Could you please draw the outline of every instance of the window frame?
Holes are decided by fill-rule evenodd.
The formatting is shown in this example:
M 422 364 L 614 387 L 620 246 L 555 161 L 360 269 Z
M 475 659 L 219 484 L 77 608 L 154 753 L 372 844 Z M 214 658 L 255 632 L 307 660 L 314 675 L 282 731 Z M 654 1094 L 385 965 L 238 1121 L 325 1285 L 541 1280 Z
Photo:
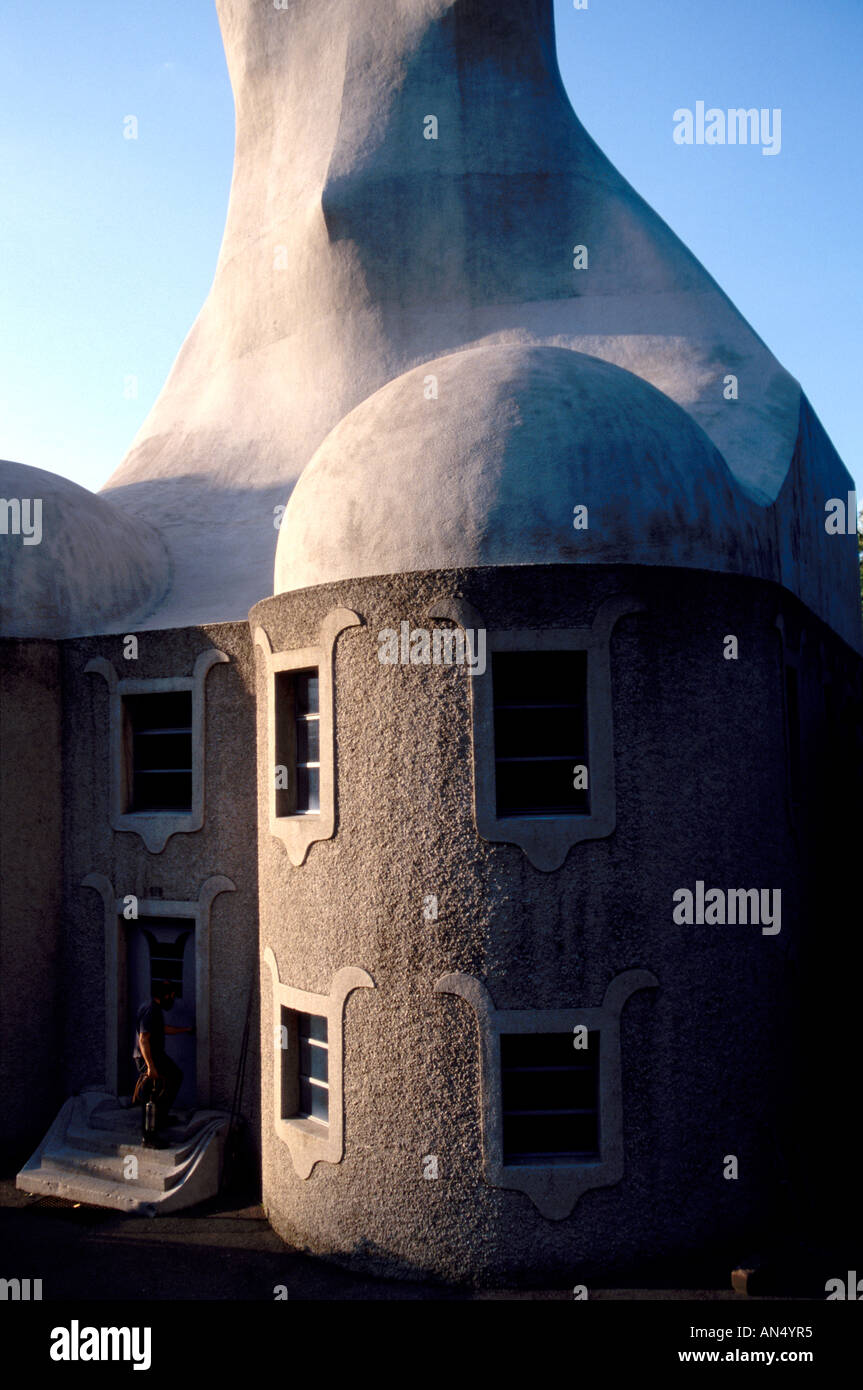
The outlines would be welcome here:
M 170 691 L 148 691 L 136 694 L 127 690 L 121 692 L 121 714 L 123 725 L 123 798 L 124 814 L 158 814 L 189 815 L 193 814 L 194 744 L 194 691 L 190 686 L 189 690 L 181 688 Z M 189 807 L 166 808 L 135 806 L 136 766 L 136 738 L 166 731 L 170 726 L 161 726 L 152 730 L 136 729 L 132 711 L 129 705 L 130 700 L 145 700 L 159 697 L 165 694 L 189 694 L 189 727 L 182 732 L 188 732 L 190 768 L 181 770 L 189 775 Z
M 109 688 L 108 740 L 109 744 L 109 821 L 113 831 L 139 834 L 149 853 L 161 853 L 172 834 L 193 833 L 203 828 L 205 812 L 205 770 L 206 766 L 205 725 L 206 710 L 205 697 L 207 675 L 215 664 L 230 662 L 230 656 L 212 647 L 198 655 L 191 677 L 167 677 L 151 679 L 120 679 L 113 665 L 103 657 L 91 659 L 84 668 L 85 672 L 102 675 Z M 178 692 L 190 691 L 192 695 L 192 802 L 190 811 L 129 811 L 130 774 L 127 762 L 127 728 L 124 701 L 127 696 Z
M 505 1168 L 532 1166 L 540 1167 L 565 1166 L 589 1162 L 598 1162 L 601 1154 L 600 1104 L 601 1030 L 588 1030 L 588 1038 L 596 1040 L 586 1049 L 576 1049 L 571 1033 L 547 1033 L 540 1031 L 507 1033 L 504 1029 L 498 1035 L 500 1055 L 502 1137 L 501 1141 L 502 1163 Z M 506 1061 L 504 1039 L 521 1039 L 528 1037 L 560 1037 L 568 1039 L 572 1057 L 568 1069 L 572 1072 L 589 1072 L 595 1089 L 596 1104 L 575 1112 L 560 1106 L 550 1109 L 515 1109 L 507 1106 L 507 1092 L 513 1089 L 507 1083 L 515 1072 L 528 1071 L 544 1076 L 562 1069 L 557 1065 L 514 1065 Z M 544 1115 L 558 1116 L 567 1113 L 591 1114 L 595 1119 L 596 1133 L 596 1147 L 588 1152 L 520 1150 L 515 1158 L 507 1143 L 507 1120 L 517 1116 L 523 1118 Z M 588 1061 L 579 1060 L 586 1054 Z
M 320 738 L 321 728 L 320 667 L 313 666 L 306 668 L 275 669 L 273 676 L 273 688 L 275 728 L 275 751 L 274 778 L 279 767 L 285 766 L 288 778 L 288 788 L 281 788 L 276 784 L 276 818 L 280 820 L 293 816 L 321 815 L 320 779 L 321 759 Z M 316 713 L 298 713 L 297 696 L 297 678 L 313 674 L 318 682 L 318 705 Z M 302 722 L 308 725 L 313 722 L 317 723 L 318 739 L 318 761 L 300 761 L 299 754 L 299 727 Z M 313 768 L 318 770 L 318 807 L 300 806 L 300 768 Z
M 274 1129 L 277 1136 L 288 1148 L 295 1171 L 303 1179 L 307 1179 L 318 1162 L 340 1163 L 344 1150 L 344 1095 L 343 1088 L 344 1018 L 347 999 L 354 990 L 363 988 L 376 989 L 375 982 L 367 972 L 357 967 L 343 967 L 332 978 L 329 994 L 314 994 L 281 983 L 278 964 L 274 951 L 268 945 L 263 952 L 263 962 L 269 967 L 272 986 L 271 1005 L 273 1064 L 272 1096 Z M 328 1120 L 326 1124 L 315 1118 L 296 1113 L 285 1116 L 286 1094 L 299 1097 L 300 1050 L 296 1019 L 283 1036 L 283 1009 L 294 1015 L 308 1014 L 326 1017 L 328 1038 Z M 262 1008 L 262 1027 L 266 1028 L 265 1012 Z
M 254 644 L 263 654 L 266 688 L 266 718 L 265 791 L 270 833 L 281 841 L 292 864 L 297 867 L 303 864 L 313 843 L 331 838 L 335 832 L 336 810 L 334 675 L 335 644 L 340 633 L 348 628 L 362 625 L 362 619 L 352 610 L 338 608 L 330 612 L 322 623 L 316 645 L 274 652 L 268 634 L 260 625 L 254 631 Z M 317 811 L 293 811 L 279 815 L 279 789 L 276 784 L 276 769 L 280 765 L 277 754 L 281 735 L 278 727 L 285 714 L 278 693 L 278 677 L 283 674 L 317 669 L 319 681 L 319 807 Z M 296 769 L 288 766 L 288 773 L 296 785 Z
M 522 820 L 554 817 L 589 816 L 591 797 L 589 779 L 589 729 L 587 695 L 589 658 L 584 649 L 568 647 L 554 650 L 571 655 L 584 655 L 583 682 L 578 688 L 579 700 L 539 701 L 532 704 L 504 704 L 498 698 L 499 664 L 496 657 L 519 657 L 527 666 L 535 657 L 549 654 L 534 649 L 516 652 L 491 651 L 495 792 L 495 815 L 500 820 Z M 555 810 L 548 807 L 529 811 L 521 814 L 501 810 L 502 793 L 500 771 L 501 765 L 540 761 L 569 763 L 570 775 L 581 765 L 588 769 L 588 785 L 585 789 L 588 810 Z M 578 737 L 582 745 L 581 751 L 565 756 L 560 754 L 527 756 L 523 753 L 501 755 L 499 748 L 500 713 L 532 709 L 537 712 L 536 718 L 541 719 L 543 710 L 567 708 L 577 709 L 583 705 L 584 730 Z M 536 694 L 540 698 L 544 692 L 536 680 Z M 564 695 L 563 691 L 550 692 Z
M 462 599 L 447 599 L 436 602 L 429 610 L 429 618 L 449 619 L 467 630 L 486 629 L 487 661 L 482 673 L 472 672 L 470 678 L 474 778 L 473 783 L 475 822 L 478 834 L 488 841 L 517 844 L 535 867 L 548 873 L 561 867 L 574 844 L 611 835 L 616 825 L 610 644 L 614 627 L 619 618 L 645 610 L 643 602 L 622 593 L 605 600 L 597 610 L 591 627 L 530 629 L 489 629 L 480 615 Z M 496 797 L 493 676 L 494 654 L 504 652 L 544 652 L 563 650 L 587 652 L 587 722 L 589 814 L 498 817 Z
M 624 1166 L 620 1024 L 623 1007 L 632 994 L 642 989 L 659 987 L 656 977 L 648 970 L 634 969 L 620 973 L 609 982 L 600 1007 L 547 1010 L 498 1010 L 487 986 L 474 976 L 459 972 L 437 979 L 434 993 L 459 996 L 473 1008 L 480 1040 L 481 1105 L 480 1117 L 484 1178 L 491 1186 L 525 1192 L 545 1218 L 556 1220 L 569 1216 L 584 1191 L 613 1184 L 623 1178 Z M 515 1164 L 504 1163 L 501 1049 L 499 1040 L 503 1034 L 532 1033 L 571 1033 L 578 1024 L 600 1033 L 598 1096 L 599 1158 L 567 1162 Z

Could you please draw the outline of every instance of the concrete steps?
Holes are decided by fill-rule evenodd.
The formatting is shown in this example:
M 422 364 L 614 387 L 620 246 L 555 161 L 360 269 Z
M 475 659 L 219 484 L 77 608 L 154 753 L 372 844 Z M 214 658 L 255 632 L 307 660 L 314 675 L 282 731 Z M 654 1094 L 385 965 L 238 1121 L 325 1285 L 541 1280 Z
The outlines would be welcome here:
M 223 1112 L 206 1110 L 178 1112 L 178 1123 L 162 1132 L 163 1148 L 144 1147 L 141 1134 L 141 1110 L 121 1106 L 116 1098 L 96 1091 L 67 1099 L 39 1147 L 16 1177 L 16 1186 L 29 1194 L 49 1195 L 138 1214 L 156 1215 L 192 1206 L 217 1194 L 229 1117 Z

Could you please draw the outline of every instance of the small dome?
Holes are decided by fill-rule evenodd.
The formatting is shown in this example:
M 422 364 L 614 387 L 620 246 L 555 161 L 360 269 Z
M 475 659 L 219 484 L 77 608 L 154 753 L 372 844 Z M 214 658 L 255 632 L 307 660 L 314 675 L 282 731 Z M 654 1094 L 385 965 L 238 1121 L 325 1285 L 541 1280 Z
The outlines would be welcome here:
M 169 580 L 169 562 L 161 539 L 153 529 L 111 503 L 63 477 L 22 464 L 0 461 L 0 637 L 61 637 L 107 631 L 144 616 L 164 594 Z
M 465 567 L 575 563 L 625 563 L 680 566 L 765 575 L 771 570 L 762 512 L 741 494 L 720 453 L 692 418 L 659 390 L 622 368 L 567 349 L 525 346 L 493 346 L 467 350 L 428 362 L 389 382 L 348 414 L 325 439 L 304 470 L 292 494 L 281 525 L 275 567 L 275 593 L 361 576 Z

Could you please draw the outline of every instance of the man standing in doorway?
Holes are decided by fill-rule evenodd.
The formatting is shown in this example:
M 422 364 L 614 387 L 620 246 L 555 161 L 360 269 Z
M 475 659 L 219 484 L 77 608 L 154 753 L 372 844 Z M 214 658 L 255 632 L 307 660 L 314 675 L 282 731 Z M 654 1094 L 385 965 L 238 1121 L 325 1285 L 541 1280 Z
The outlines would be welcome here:
M 165 1024 L 164 1013 L 172 1009 L 176 995 L 176 988 L 169 980 L 154 984 L 152 998 L 141 1006 L 137 1014 L 135 1044 L 133 1054 L 139 1077 L 139 1085 L 136 1089 L 136 1096 L 143 1096 L 145 1102 L 152 1094 L 156 1104 L 157 1116 L 156 1129 L 164 1129 L 171 1121 L 170 1110 L 182 1084 L 183 1072 L 165 1051 L 165 1035 L 194 1033 L 194 1026 L 178 1028 Z M 148 1085 L 141 1085 L 145 1077 Z

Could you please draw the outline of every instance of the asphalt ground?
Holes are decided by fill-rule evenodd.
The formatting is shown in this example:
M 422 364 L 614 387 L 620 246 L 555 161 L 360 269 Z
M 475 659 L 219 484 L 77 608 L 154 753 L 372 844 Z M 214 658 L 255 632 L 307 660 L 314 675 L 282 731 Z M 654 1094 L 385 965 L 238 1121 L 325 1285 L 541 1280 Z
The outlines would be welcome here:
M 290 1300 L 573 1300 L 573 1289 L 471 1289 L 423 1281 L 380 1279 L 353 1272 L 285 1245 L 270 1227 L 261 1206 L 244 1194 L 224 1196 L 178 1214 L 146 1218 L 45 1197 L 31 1197 L 17 1189 L 11 1176 L 0 1181 L 0 1276 L 42 1280 L 42 1300 L 273 1301 L 282 1287 Z M 715 1272 L 701 1287 L 674 1287 L 673 1281 L 659 1279 L 656 1287 L 589 1289 L 590 1300 L 630 1300 L 757 1301 L 733 1291 Z M 810 1289 L 764 1289 L 765 1296 L 820 1297 L 817 1285 Z

